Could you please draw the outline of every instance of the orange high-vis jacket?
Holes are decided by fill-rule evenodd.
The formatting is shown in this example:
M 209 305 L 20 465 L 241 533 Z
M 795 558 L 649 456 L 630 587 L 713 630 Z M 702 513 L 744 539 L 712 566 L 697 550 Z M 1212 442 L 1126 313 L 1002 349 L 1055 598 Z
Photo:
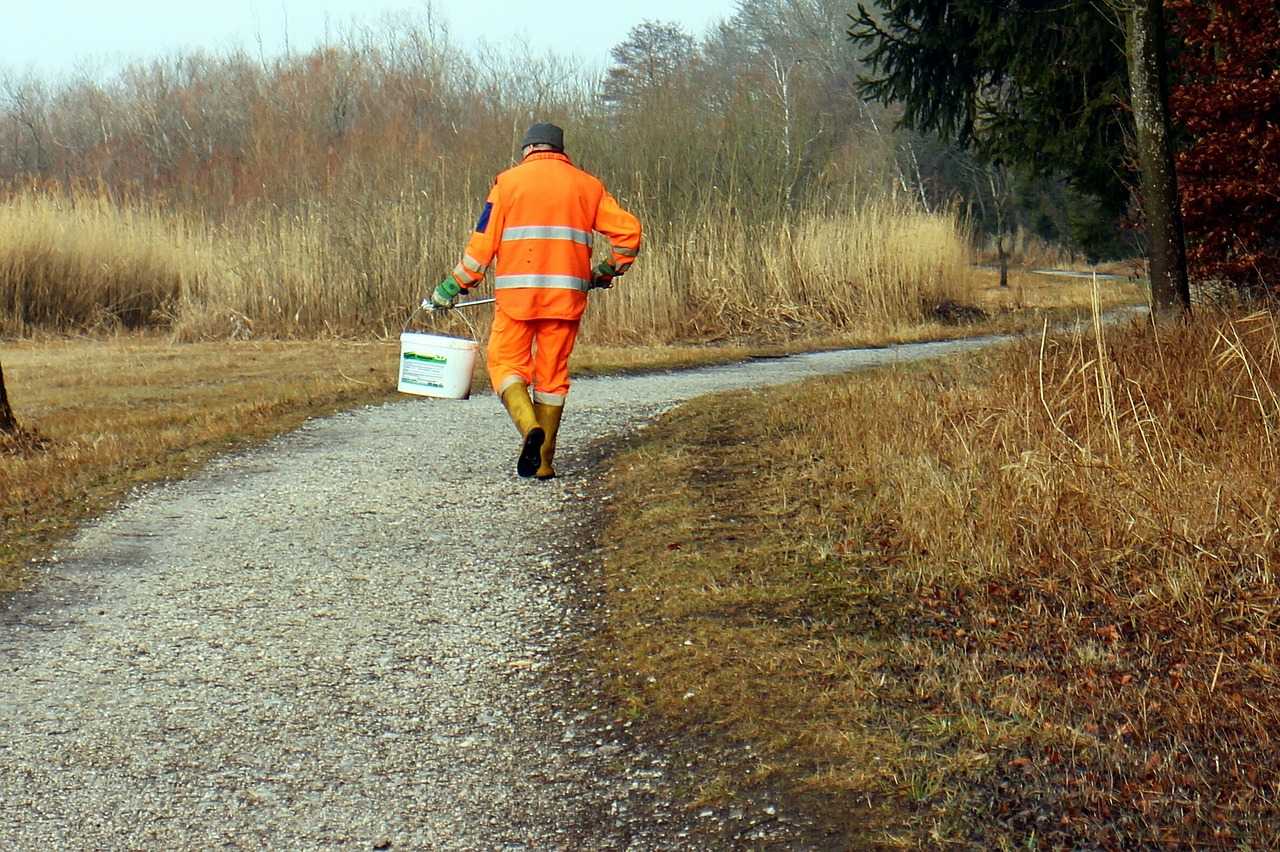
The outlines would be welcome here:
M 600 180 L 576 167 L 562 152 L 533 152 L 520 163 L 498 175 L 462 259 L 452 274 L 458 285 L 469 288 L 481 280 L 496 255 L 495 294 L 498 308 L 516 320 L 581 318 L 590 286 L 593 231 L 603 234 L 610 242 L 612 263 L 620 272 L 626 270 L 638 255 L 641 239 L 641 223 L 611 197 Z

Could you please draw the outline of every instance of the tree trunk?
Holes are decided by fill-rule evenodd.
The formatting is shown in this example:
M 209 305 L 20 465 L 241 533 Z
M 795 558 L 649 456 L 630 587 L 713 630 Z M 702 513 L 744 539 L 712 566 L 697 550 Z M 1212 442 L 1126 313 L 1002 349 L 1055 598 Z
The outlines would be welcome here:
M 4 380 L 2 364 L 0 367 L 0 433 L 12 435 L 17 433 L 18 429 L 17 423 L 8 400 Z
M 1152 308 L 1157 320 L 1183 316 L 1190 310 L 1190 301 L 1183 228 L 1179 205 L 1168 108 L 1168 62 L 1165 54 L 1162 0 L 1133 0 L 1128 10 L 1127 52 L 1141 184 L 1149 247 L 1149 273 Z
M 1005 165 L 988 165 L 987 176 L 996 218 L 996 243 L 999 271 L 999 287 L 1008 288 L 1008 251 L 1005 246 L 1006 224 L 1009 218 L 1009 206 L 1011 199 L 1011 178 Z

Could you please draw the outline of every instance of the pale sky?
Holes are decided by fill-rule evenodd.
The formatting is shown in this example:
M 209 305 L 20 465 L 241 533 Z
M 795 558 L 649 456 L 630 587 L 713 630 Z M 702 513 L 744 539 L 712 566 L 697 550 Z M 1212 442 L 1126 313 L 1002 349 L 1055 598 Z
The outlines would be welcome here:
M 286 36 L 293 51 L 308 49 L 353 20 L 371 23 L 388 11 L 424 16 L 428 5 L 424 0 L 228 0 L 192 3 L 179 0 L 0 0 L 0 69 L 59 76 L 83 67 L 97 71 L 117 67 L 125 60 L 150 58 L 194 48 L 218 51 L 239 46 L 257 53 L 260 43 L 268 55 L 283 52 Z M 733 14 L 735 0 L 545 0 L 541 2 L 513 2 L 501 0 L 433 0 L 431 6 L 448 24 L 454 42 L 467 48 L 482 40 L 500 46 L 523 36 L 536 51 L 552 49 L 603 67 L 608 64 L 608 50 L 644 19 L 678 22 L 699 38 L 710 23 Z

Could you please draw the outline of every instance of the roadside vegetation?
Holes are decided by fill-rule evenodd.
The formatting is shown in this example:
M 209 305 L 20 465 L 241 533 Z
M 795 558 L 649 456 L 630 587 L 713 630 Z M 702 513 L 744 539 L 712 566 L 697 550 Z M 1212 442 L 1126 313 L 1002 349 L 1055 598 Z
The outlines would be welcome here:
M 0 203 L 0 333 L 27 335 L 41 331 L 161 330 L 179 340 L 398 335 L 415 306 L 452 264 L 470 228 L 471 197 L 423 209 L 417 194 L 379 204 L 375 211 L 331 204 L 300 217 L 274 220 L 240 219 L 216 225 L 199 214 L 168 210 L 155 203 L 117 203 L 103 194 L 27 192 Z M 677 226 L 662 221 L 659 211 L 636 208 L 650 228 L 642 263 L 613 291 L 596 301 L 584 324 L 584 342 L 604 345 L 694 343 L 749 337 L 778 341 L 834 332 L 891 333 L 925 322 L 939 304 L 965 301 L 972 286 L 969 248 L 963 223 L 953 214 L 928 214 L 911 205 L 884 198 L 842 211 L 812 207 L 766 222 L 750 222 L 727 208 L 704 211 Z
M 863 68 L 857 51 L 837 37 L 849 21 L 843 3 L 818 0 L 792 5 L 745 2 L 699 40 L 675 26 L 648 20 L 626 33 L 605 73 L 556 55 L 504 57 L 462 49 L 436 11 L 353 22 L 310 51 L 267 59 L 242 50 L 178 54 L 101 73 L 52 80 L 0 70 L 0 236 L 0 335 L 152 328 L 182 340 L 394 336 L 412 308 L 457 261 L 494 174 L 511 165 L 522 129 L 537 119 L 566 126 L 571 157 L 604 181 L 646 226 L 642 263 L 588 316 L 584 341 L 601 345 L 717 342 L 747 335 L 779 342 L 807 335 L 894 333 L 929 320 L 938 306 L 963 300 L 975 235 L 986 236 L 999 209 L 1000 228 L 1019 228 L 1022 248 L 1074 241 L 1064 207 L 1070 191 L 1049 181 L 1015 193 L 988 177 L 965 152 L 896 128 L 897 110 L 864 103 L 850 82 Z
M 671 414 L 610 467 L 605 584 L 610 626 L 598 649 L 623 707 L 633 716 L 750 745 L 757 762 L 698 777 L 706 800 L 724 802 L 771 784 L 806 797 L 850 843 L 911 846 L 979 842 L 984 846 L 1127 847 L 1161 844 L 1265 847 L 1280 817 L 1280 766 L 1274 726 L 1280 511 L 1280 319 L 1262 310 L 1245 316 L 1203 313 L 1189 326 L 1040 336 L 956 363 L 929 364 L 696 401 Z

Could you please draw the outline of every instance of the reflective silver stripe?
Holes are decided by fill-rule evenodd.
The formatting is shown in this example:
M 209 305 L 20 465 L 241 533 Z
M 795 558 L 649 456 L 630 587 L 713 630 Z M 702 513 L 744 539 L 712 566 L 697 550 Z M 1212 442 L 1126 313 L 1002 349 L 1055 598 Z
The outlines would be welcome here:
M 460 286 L 469 287 L 474 284 L 478 280 L 464 268 L 461 263 L 454 268 L 452 274 L 456 281 Z
M 635 258 L 638 254 L 638 249 L 625 248 L 614 245 L 615 246 L 611 246 L 613 252 L 619 256 Z
M 464 253 L 462 260 L 462 265 L 474 272 L 479 274 L 483 274 L 485 270 L 485 267 L 469 255 Z
M 513 374 L 508 376 L 498 385 L 497 390 L 499 397 L 503 395 L 507 389 L 517 384 L 528 385 L 528 380 L 517 374 Z
M 535 389 L 532 395 L 533 401 L 539 403 L 546 405 L 564 407 L 566 397 L 562 394 L 552 394 L 547 392 L 539 391 Z
M 590 232 L 569 227 L 557 226 L 521 226 L 504 228 L 502 237 L 503 241 L 512 241 L 533 239 L 566 240 L 589 246 L 592 244 L 592 236 Z
M 566 289 L 586 291 L 590 288 L 590 280 L 573 276 L 561 275 L 500 275 L 495 278 L 495 289 L 535 288 Z

